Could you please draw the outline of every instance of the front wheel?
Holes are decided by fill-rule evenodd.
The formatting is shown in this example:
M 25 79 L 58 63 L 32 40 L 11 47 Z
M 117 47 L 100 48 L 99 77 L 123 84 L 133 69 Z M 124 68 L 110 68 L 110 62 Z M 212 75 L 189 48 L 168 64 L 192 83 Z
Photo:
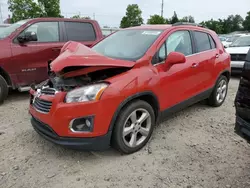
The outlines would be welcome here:
M 139 101 L 134 101 L 125 107 L 121 112 L 117 120 L 113 131 L 112 144 L 116 149 L 125 154 L 130 154 L 135 152 L 139 150 L 146 145 L 152 134 L 154 128 L 155 122 L 155 116 L 153 108 L 148 103 L 144 101 L 138 100 Z
M 226 98 L 228 89 L 228 81 L 227 77 L 222 75 L 218 80 L 211 95 L 208 100 L 208 104 L 211 106 L 217 107 L 221 106 L 224 102 Z
M 0 75 L 0 104 L 3 103 L 6 98 L 7 98 L 8 94 L 8 87 L 7 83 L 4 78 Z

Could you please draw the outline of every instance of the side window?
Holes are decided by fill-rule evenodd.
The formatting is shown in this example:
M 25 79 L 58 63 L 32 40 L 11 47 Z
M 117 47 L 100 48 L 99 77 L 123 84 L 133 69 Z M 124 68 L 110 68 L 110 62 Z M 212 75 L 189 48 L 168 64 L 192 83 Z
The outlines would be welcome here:
M 195 31 L 194 34 L 195 39 L 197 48 L 197 52 L 201 52 L 206 51 L 211 49 L 209 38 L 207 33 Z
M 211 36 L 210 34 L 209 37 L 209 38 L 211 46 L 212 49 L 216 48 L 216 44 L 214 40 Z
M 189 31 L 179 31 L 175 32 L 168 37 L 166 45 L 167 51 L 167 56 L 170 52 L 174 52 L 173 51 L 182 53 L 186 56 L 191 55 L 192 53 L 192 44 L 190 35 Z
M 166 58 L 166 44 L 164 41 L 164 43 L 160 49 L 159 48 L 158 58 L 159 60 L 157 61 L 161 62 L 165 60 Z
M 23 31 L 20 35 L 24 35 L 27 32 L 35 32 L 37 36 L 37 42 L 59 42 L 59 23 L 57 22 L 39 22 L 30 26 Z
M 96 38 L 95 31 L 92 24 L 91 23 L 77 22 L 65 22 L 66 33 L 67 33 L 68 40 L 79 41 L 94 41 Z

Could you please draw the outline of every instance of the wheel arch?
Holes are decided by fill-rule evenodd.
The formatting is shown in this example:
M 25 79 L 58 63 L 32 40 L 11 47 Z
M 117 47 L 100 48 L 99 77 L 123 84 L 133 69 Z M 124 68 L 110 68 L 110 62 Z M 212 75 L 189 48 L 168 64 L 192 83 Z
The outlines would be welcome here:
M 130 96 L 123 101 L 118 107 L 115 113 L 112 118 L 109 128 L 109 131 L 112 131 L 114 127 L 116 121 L 121 110 L 133 101 L 136 100 L 142 100 L 148 103 L 152 106 L 153 109 L 155 114 L 156 120 L 156 122 L 160 114 L 160 108 L 158 99 L 156 95 L 151 91 L 145 91 L 143 92 L 137 93 L 131 96 Z
M 0 68 L 0 75 L 4 78 L 8 85 L 8 86 L 12 86 L 12 82 L 10 77 L 8 73 L 1 67 Z
M 217 80 L 221 77 L 219 76 L 223 76 L 222 75 L 227 77 L 228 81 L 230 81 L 231 75 L 230 71 L 226 70 L 222 71 L 217 79 Z

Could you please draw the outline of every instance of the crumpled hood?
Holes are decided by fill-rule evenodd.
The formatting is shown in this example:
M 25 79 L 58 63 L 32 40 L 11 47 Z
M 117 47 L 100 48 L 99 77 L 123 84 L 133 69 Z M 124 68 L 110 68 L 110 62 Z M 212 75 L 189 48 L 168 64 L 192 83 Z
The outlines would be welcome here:
M 50 69 L 56 73 L 61 72 L 64 68 L 69 67 L 77 67 L 82 68 L 91 66 L 96 68 L 95 70 L 100 69 L 98 68 L 103 69 L 106 67 L 125 67 L 130 68 L 134 66 L 136 62 L 121 60 L 113 59 L 102 55 L 95 52 L 95 51 L 88 47 L 80 43 L 71 41 L 66 43 L 62 49 L 60 54 L 50 65 Z
M 230 54 L 247 54 L 249 49 L 250 49 L 250 47 L 229 47 L 225 49 L 227 53 L 228 52 Z

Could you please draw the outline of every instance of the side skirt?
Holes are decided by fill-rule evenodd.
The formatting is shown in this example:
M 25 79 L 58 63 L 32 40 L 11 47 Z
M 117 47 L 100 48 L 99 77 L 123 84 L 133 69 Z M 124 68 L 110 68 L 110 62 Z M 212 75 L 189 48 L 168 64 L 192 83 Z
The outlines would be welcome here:
M 167 119 L 166 118 L 179 111 L 199 102 L 208 98 L 211 94 L 213 90 L 213 88 L 211 88 L 197 95 L 186 100 L 171 107 L 165 110 L 161 111 L 159 116 L 158 123 L 160 123 Z

